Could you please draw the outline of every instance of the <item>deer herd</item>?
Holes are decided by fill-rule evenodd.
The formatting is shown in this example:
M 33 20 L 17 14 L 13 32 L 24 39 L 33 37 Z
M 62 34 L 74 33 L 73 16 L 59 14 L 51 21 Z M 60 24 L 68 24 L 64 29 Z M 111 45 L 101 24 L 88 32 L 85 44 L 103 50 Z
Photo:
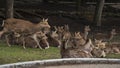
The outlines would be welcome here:
M 38 48 L 43 49 L 47 49 L 52 46 L 60 48 L 61 57 L 64 58 L 85 58 L 102 57 L 106 57 L 107 54 L 111 53 L 120 54 L 120 47 L 119 43 L 111 43 L 111 41 L 116 34 L 117 34 L 115 29 L 111 29 L 111 32 L 110 30 L 109 34 L 99 33 L 95 33 L 93 34 L 93 38 L 88 37 L 90 31 L 93 31 L 90 28 L 90 26 L 84 26 L 84 32 L 70 32 L 69 26 L 68 25 L 60 26 L 55 26 L 51 27 L 48 22 L 48 19 L 42 19 L 39 23 L 35 24 L 29 21 L 24 20 L 20 19 L 13 18 L 9 18 L 9 19 L 4 20 L 2 25 L 3 29 L 4 30 L 0 31 L 0 35 L 1 39 L 3 36 L 8 46 L 15 45 L 22 45 L 25 50 L 27 48 L 25 47 Z

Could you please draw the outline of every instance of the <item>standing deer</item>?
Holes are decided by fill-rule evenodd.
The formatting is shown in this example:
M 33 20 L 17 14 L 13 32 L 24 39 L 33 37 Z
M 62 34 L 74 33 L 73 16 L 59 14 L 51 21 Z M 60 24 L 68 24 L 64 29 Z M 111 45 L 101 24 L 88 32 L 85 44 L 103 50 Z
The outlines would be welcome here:
M 39 31 L 43 28 L 50 28 L 50 26 L 47 21 L 49 20 L 47 19 L 43 19 L 40 23 L 36 24 L 32 23 L 29 21 L 18 19 L 12 18 L 8 18 L 10 19 L 6 19 L 3 24 L 3 29 L 0 33 L 0 37 L 4 32 L 14 31 L 19 32 L 30 32 L 35 33 L 33 32 Z
M 3 33 L 16 32 L 20 34 L 23 38 L 24 41 L 24 38 L 25 34 L 33 34 L 37 32 L 41 31 L 41 29 L 46 28 L 50 28 L 50 26 L 47 21 L 49 20 L 47 19 L 43 19 L 40 23 L 36 24 L 30 22 L 25 20 L 18 19 L 12 18 L 8 18 L 10 19 L 6 19 L 3 24 L 3 29 L 0 33 L 0 35 L 1 37 Z M 38 45 L 38 42 L 36 38 L 33 38 L 36 42 Z M 42 48 L 40 46 L 39 44 L 39 48 Z M 44 31 L 43 30 L 43 32 L 44 32 Z

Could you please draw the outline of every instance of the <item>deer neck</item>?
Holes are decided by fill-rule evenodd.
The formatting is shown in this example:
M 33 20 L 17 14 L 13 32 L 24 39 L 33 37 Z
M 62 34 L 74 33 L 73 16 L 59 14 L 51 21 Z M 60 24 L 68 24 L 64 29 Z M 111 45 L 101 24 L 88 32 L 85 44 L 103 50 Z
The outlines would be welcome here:
M 86 40 L 89 33 L 88 31 L 84 31 L 84 39 Z
M 114 36 L 112 33 L 109 38 L 109 40 L 112 40 Z

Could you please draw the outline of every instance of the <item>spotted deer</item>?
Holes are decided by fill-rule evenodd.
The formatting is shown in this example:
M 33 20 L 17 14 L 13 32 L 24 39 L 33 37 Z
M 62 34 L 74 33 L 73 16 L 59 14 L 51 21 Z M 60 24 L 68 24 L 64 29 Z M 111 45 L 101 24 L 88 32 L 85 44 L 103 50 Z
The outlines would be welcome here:
M 60 45 L 62 44 L 60 39 L 59 38 L 58 32 L 57 34 L 56 31 L 50 31 L 52 32 L 48 35 L 48 39 L 50 46 L 58 47 L 62 46 Z
M 62 41 L 61 50 L 62 59 L 63 58 L 92 58 L 93 57 L 90 51 L 91 49 L 91 40 L 89 40 L 86 42 L 80 34 L 80 32 L 76 33 L 75 31 L 75 35 L 73 35 L 69 38 Z
M 111 41 L 114 37 L 116 34 L 116 30 L 114 29 L 112 29 L 109 34 L 97 33 L 94 35 L 94 39 L 101 40 L 107 42 Z
M 3 29 L 0 33 L 0 35 L 1 37 L 3 33 L 17 32 L 18 33 L 24 38 L 25 36 L 25 34 L 33 34 L 40 31 L 44 28 L 46 28 L 50 29 L 50 26 L 47 21 L 49 20 L 47 19 L 43 19 L 40 23 L 36 24 L 32 23 L 29 21 L 18 19 L 12 18 L 8 18 L 10 19 L 6 19 L 3 24 Z M 38 43 L 35 38 L 33 39 L 37 42 L 35 43 Z M 48 32 L 42 31 L 46 33 Z M 41 48 L 40 45 L 39 48 Z M 7 35 L 6 38 L 7 40 Z

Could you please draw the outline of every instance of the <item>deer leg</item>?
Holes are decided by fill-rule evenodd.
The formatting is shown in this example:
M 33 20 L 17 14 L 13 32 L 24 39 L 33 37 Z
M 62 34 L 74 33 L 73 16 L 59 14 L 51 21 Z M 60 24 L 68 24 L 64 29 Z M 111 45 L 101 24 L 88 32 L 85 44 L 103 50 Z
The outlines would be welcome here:
M 34 35 L 30 37 L 33 38 L 33 39 L 36 43 L 39 48 L 42 49 L 42 48 L 39 43 L 39 41 L 36 35 Z
M 35 37 L 33 38 L 39 48 L 42 49 L 42 48 L 39 43 L 38 39 Z
M 5 39 L 8 46 L 10 47 L 11 45 L 10 46 L 8 35 L 5 35 Z
M 3 35 L 4 31 L 0 31 L 0 39 L 2 35 Z
M 39 48 L 42 49 L 42 47 L 40 45 L 38 40 L 35 40 Z
M 47 45 L 48 46 L 44 48 L 47 49 L 49 48 L 49 44 L 46 39 L 45 41 Z
M 60 40 L 57 40 L 59 44 L 57 47 L 60 48 L 61 44 L 62 44 Z

